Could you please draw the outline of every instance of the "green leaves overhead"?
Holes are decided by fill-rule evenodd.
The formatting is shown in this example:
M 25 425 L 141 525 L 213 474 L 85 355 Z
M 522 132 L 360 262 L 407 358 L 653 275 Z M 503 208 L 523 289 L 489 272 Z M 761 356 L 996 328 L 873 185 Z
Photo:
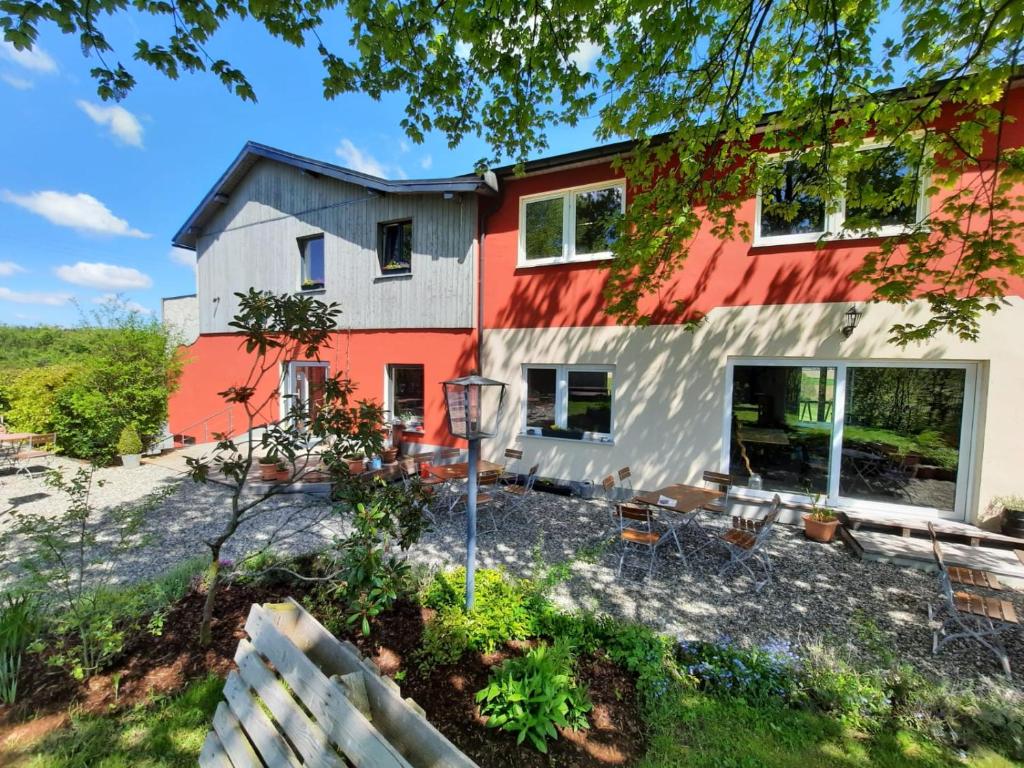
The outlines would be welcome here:
M 1006 141 L 1008 80 L 1018 71 L 1024 31 L 1024 0 L 903 0 L 899 6 L 861 0 L 701 0 L 685 4 L 614 0 L 543 2 L 416 0 L 356 0 L 340 5 L 322 0 L 276 2 L 103 0 L 45 3 L 38 0 L 0 0 L 0 23 L 6 39 L 21 49 L 33 45 L 42 24 L 79 37 L 84 52 L 99 60 L 93 74 L 101 97 L 118 99 L 136 85 L 133 74 L 119 61 L 107 62 L 112 50 L 101 29 L 109 14 L 139 12 L 167 18 L 171 31 L 164 41 L 139 41 L 133 57 L 174 79 L 182 72 L 210 71 L 241 99 L 257 98 L 243 73 L 214 54 L 215 34 L 226 19 L 254 17 L 272 35 L 294 45 L 314 44 L 324 66 L 323 95 L 401 93 L 407 98 L 401 125 L 414 142 L 437 130 L 454 146 L 469 136 L 482 136 L 492 151 L 476 167 L 524 160 L 548 147 L 548 131 L 555 125 L 581 126 L 581 142 L 633 139 L 636 149 L 618 161 L 631 187 L 631 202 L 609 271 L 607 307 L 623 321 L 645 323 L 659 308 L 692 324 L 700 319 L 688 304 L 650 308 L 685 262 L 697 231 L 706 230 L 723 239 L 750 239 L 750 215 L 739 211 L 759 189 L 772 189 L 779 181 L 778 153 L 792 153 L 814 176 L 805 192 L 820 199 L 830 215 L 840 208 L 848 183 L 868 160 L 857 152 L 867 138 L 917 160 L 918 174 L 888 184 L 880 194 L 861 191 L 858 210 L 886 219 L 908 209 L 921 179 L 934 195 L 929 214 L 873 249 L 855 278 L 872 286 L 875 300 L 903 302 L 923 297 L 933 310 L 928 322 L 894 327 L 894 339 L 902 343 L 948 331 L 975 339 L 981 314 L 1001 305 L 1009 276 L 1022 276 L 1021 200 L 1012 187 L 1023 179 L 1019 152 Z M 845 225 L 862 237 L 871 231 L 862 214 Z M 774 212 L 784 219 L 798 215 L 791 200 Z

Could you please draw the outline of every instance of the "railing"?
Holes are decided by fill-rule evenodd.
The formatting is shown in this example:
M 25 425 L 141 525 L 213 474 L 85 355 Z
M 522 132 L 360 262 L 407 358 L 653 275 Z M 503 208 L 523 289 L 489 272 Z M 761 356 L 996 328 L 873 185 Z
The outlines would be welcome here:
M 233 411 L 236 405 L 231 405 L 194 423 L 189 425 L 185 428 L 171 434 L 172 443 L 178 443 L 185 444 L 185 440 L 196 428 L 201 426 L 203 431 L 203 443 L 210 442 L 210 422 L 227 414 L 227 429 L 223 432 L 229 437 L 233 435 Z M 180 436 L 181 440 L 177 440 Z

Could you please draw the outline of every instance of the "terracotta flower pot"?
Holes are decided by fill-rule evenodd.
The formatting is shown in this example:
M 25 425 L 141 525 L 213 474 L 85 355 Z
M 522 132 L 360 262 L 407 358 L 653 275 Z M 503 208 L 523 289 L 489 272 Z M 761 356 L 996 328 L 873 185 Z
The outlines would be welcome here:
M 822 543 L 830 543 L 834 538 L 839 521 L 836 518 L 828 521 L 815 520 L 811 515 L 804 515 L 803 518 L 805 525 L 805 535 L 810 539 Z
M 350 458 L 346 460 L 349 471 L 353 475 L 362 473 L 365 468 L 365 460 L 362 458 Z
M 276 480 L 277 474 L 277 469 L 276 465 L 272 463 L 268 464 L 264 463 L 259 463 L 260 478 L 262 481 L 269 482 Z
M 381 454 L 382 461 L 386 464 L 392 464 L 397 460 L 398 450 L 399 449 L 396 447 L 382 449 Z
M 291 477 L 291 470 L 287 467 L 283 467 L 277 466 L 275 474 L 275 479 L 279 482 L 287 482 Z

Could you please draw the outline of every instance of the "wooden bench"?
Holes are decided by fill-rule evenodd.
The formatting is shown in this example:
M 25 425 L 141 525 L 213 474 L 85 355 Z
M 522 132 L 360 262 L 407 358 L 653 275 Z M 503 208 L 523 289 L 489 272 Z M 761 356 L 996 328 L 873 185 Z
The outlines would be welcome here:
M 217 706 L 212 728 L 202 748 L 198 764 L 204 768 L 261 768 L 265 766 L 308 766 L 380 768 L 477 768 L 472 762 L 427 721 L 421 708 L 410 699 L 403 699 L 398 684 L 383 675 L 349 643 L 339 641 L 294 600 L 285 603 L 253 605 L 244 629 L 250 638 L 240 641 L 235 657 L 237 668 L 230 673 L 224 686 L 224 701 Z

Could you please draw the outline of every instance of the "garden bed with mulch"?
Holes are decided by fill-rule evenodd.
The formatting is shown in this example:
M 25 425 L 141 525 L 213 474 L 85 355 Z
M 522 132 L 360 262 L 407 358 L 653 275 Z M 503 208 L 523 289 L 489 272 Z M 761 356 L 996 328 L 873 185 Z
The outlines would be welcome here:
M 373 622 L 370 636 L 340 633 L 380 666 L 382 673 L 397 679 L 405 695 L 417 700 L 434 726 L 481 766 L 531 768 L 554 765 L 576 768 L 632 764 L 644 753 L 646 738 L 634 679 L 602 655 L 581 656 L 576 666 L 579 682 L 587 687 L 593 708 L 589 714 L 590 728 L 578 731 L 560 729 L 560 738 L 551 742 L 546 757 L 528 745 L 517 745 L 513 734 L 487 727 L 476 706 L 475 693 L 486 685 L 492 669 L 505 659 L 529 649 L 530 643 L 510 643 L 492 654 L 468 653 L 457 663 L 421 672 L 413 658 L 432 610 L 403 600 Z M 0 707 L 0 763 L 5 742 L 30 743 L 67 724 L 70 711 L 100 715 L 152 702 L 157 697 L 175 694 L 191 682 L 213 674 L 224 678 L 233 666 L 233 657 L 252 603 L 277 602 L 288 596 L 302 600 L 304 589 L 291 584 L 280 587 L 230 584 L 223 587 L 219 597 L 211 647 L 200 650 L 196 640 L 205 594 L 195 588 L 167 612 L 162 635 L 154 636 L 144 629 L 128 639 L 124 650 L 108 669 L 84 682 L 76 682 L 65 670 L 48 666 L 40 654 L 25 654 L 18 703 L 13 707 Z

